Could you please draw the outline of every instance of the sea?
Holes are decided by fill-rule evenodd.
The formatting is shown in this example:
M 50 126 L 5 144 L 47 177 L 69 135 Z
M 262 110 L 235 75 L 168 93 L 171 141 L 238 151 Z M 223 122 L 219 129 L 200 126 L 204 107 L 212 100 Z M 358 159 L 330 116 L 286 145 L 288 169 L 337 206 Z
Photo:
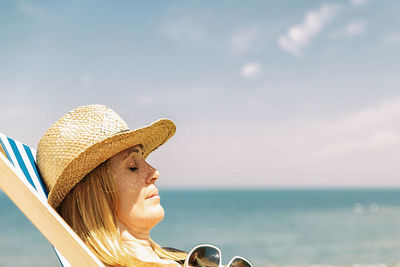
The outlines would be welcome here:
M 220 248 L 224 265 L 236 255 L 246 258 L 256 266 L 299 266 L 319 264 L 324 265 L 384 264 L 389 265 L 398 265 L 400 261 L 400 189 L 270 189 L 266 190 L 160 190 L 161 201 L 166 213 L 164 220 L 152 229 L 151 238 L 163 246 L 172 247 L 188 251 L 198 244 L 211 244 Z M 13 204 L 4 193 L 0 193 L 0 266 L 60 266 L 52 248 L 47 241 Z

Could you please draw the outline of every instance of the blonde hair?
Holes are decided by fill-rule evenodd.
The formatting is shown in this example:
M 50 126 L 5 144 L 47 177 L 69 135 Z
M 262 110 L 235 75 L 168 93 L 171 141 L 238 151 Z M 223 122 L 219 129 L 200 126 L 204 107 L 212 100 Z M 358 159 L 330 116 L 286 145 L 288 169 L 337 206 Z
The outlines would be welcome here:
M 115 181 L 112 177 L 108 160 L 100 165 L 86 176 L 80 183 L 73 188 L 60 205 L 59 212 L 64 219 L 81 238 L 84 242 L 103 263 L 108 266 L 166 266 L 161 264 L 145 262 L 141 261 L 135 257 L 132 249 L 127 245 L 122 242 L 116 223 L 116 217 L 115 213 L 118 204 Z M 187 256 L 183 253 L 176 253 L 167 251 L 163 249 L 156 243 L 150 239 L 151 245 L 156 254 L 162 259 L 177 260 L 182 260 Z

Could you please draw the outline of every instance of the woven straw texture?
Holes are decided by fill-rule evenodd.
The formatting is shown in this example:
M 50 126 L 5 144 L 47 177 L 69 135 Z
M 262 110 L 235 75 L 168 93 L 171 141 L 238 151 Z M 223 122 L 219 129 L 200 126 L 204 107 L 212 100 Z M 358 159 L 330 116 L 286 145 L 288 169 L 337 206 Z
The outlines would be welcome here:
M 171 121 L 167 119 L 161 119 L 148 126 L 131 131 L 122 118 L 112 110 L 106 106 L 100 105 L 90 105 L 77 108 L 69 112 L 50 127 L 40 140 L 37 151 L 37 163 L 41 174 L 49 192 L 48 202 L 53 208 L 57 209 L 61 202 L 73 187 L 87 174 L 107 159 L 128 148 L 138 144 L 142 145 L 145 158 L 153 151 L 163 144 L 175 134 L 175 124 Z

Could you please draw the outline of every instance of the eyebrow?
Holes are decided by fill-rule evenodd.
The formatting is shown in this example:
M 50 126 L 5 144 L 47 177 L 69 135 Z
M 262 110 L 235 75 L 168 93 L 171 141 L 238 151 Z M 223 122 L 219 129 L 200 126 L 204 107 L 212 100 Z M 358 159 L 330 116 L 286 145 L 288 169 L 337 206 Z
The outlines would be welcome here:
M 139 153 L 139 149 L 135 148 L 136 149 L 133 149 L 130 151 L 128 153 L 123 159 L 124 160 L 128 158 L 133 154 L 135 153 Z M 141 154 L 143 155 L 143 150 Z

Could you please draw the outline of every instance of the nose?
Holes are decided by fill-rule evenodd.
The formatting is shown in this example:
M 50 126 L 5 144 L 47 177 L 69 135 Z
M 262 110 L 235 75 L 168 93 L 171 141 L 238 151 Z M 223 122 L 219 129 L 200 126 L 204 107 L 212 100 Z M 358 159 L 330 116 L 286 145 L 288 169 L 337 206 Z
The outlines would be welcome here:
M 149 169 L 148 172 L 148 174 L 146 178 L 146 183 L 149 184 L 153 184 L 157 181 L 159 177 L 159 173 L 158 170 L 153 167 L 149 164 L 147 164 Z

